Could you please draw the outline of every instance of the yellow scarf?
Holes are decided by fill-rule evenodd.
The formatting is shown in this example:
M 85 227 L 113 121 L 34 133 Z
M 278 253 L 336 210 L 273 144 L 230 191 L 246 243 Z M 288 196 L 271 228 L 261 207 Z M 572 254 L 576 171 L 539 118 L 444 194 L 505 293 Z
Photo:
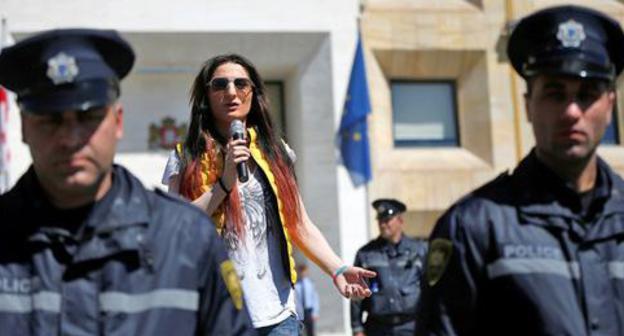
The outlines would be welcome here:
M 284 206 L 277 187 L 276 181 L 269 164 L 257 143 L 257 134 L 254 128 L 248 128 L 247 131 L 250 138 L 250 149 L 251 155 L 255 162 L 265 175 L 271 186 L 271 189 L 277 201 L 279 217 L 282 227 L 286 243 L 289 261 L 290 275 L 291 284 L 295 285 L 297 277 L 290 236 L 285 224 Z M 223 167 L 223 159 L 221 155 L 215 155 L 216 160 L 211 160 L 207 153 L 203 153 L 200 158 L 201 179 L 202 183 L 200 187 L 201 193 L 197 197 L 207 191 L 211 190 L 221 174 Z M 213 214 L 212 218 L 215 224 L 217 231 L 221 234 L 226 222 L 224 207 L 222 203 Z M 182 153 L 181 143 L 177 145 L 178 154 Z

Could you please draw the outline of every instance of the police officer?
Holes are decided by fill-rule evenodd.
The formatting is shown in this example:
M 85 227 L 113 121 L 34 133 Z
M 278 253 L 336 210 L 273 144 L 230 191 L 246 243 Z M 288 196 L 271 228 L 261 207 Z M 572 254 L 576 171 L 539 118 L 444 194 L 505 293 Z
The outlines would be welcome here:
M 541 10 L 521 20 L 511 34 L 507 51 L 513 67 L 526 81 L 525 108 L 535 136 L 535 147 L 519 164 L 512 173 L 505 173 L 461 200 L 440 218 L 431 236 L 417 326 L 420 335 L 624 335 L 624 182 L 595 152 L 611 119 L 615 101 L 615 82 L 624 65 L 624 34 L 619 24 L 602 13 L 576 6 L 564 6 Z
M 123 132 L 123 109 L 119 101 L 120 81 L 131 70 L 135 57 L 129 44 L 114 31 L 82 29 L 66 29 L 39 33 L 4 50 L 0 55 L 0 84 L 17 93 L 22 115 L 23 140 L 30 148 L 33 164 L 12 190 L 0 197 L 0 335 L 244 335 L 253 333 L 243 302 L 236 274 L 210 220 L 195 208 L 160 192 L 148 192 L 127 169 L 112 163 L 116 145 Z
M 351 324 L 354 335 L 365 335 L 369 336 L 380 335 L 414 335 L 414 317 L 416 304 L 419 296 L 419 285 L 427 249 L 427 242 L 410 238 L 403 233 L 404 221 L 402 214 L 406 211 L 406 205 L 396 199 L 378 199 L 371 204 L 377 212 L 377 219 L 380 233 L 379 237 L 368 243 L 358 250 L 354 264 L 377 272 L 377 277 L 370 280 L 370 288 L 373 293 L 371 297 L 360 300 L 351 300 Z M 362 322 L 365 311 L 367 315 L 366 322 Z

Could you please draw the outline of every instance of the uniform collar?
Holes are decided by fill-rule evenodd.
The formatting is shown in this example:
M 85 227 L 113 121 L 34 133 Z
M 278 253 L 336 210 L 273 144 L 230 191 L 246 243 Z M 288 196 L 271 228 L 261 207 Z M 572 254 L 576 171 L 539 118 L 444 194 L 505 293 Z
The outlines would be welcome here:
M 147 200 L 141 183 L 125 169 L 117 165 L 113 165 L 113 185 L 106 196 L 101 200 L 95 203 L 94 207 L 86 223 L 87 227 L 92 228 L 95 234 L 110 232 L 125 227 L 148 222 L 149 217 L 148 213 L 149 209 Z
M 540 161 L 533 150 L 518 166 L 514 172 L 515 179 L 518 184 L 520 206 L 523 212 L 541 215 L 552 215 L 572 218 L 576 218 L 580 205 L 580 197 L 576 191 L 553 171 Z M 613 189 L 613 173 L 605 162 L 598 158 L 597 162 L 598 168 L 596 184 L 594 188 L 594 199 L 603 202 L 607 201 L 610 197 Z
M 77 263 L 83 261 L 103 258 L 123 251 L 139 249 L 142 239 L 142 232 L 144 227 L 148 222 L 148 204 L 140 182 L 121 166 L 113 165 L 114 178 L 111 188 L 104 198 L 94 204 L 83 225 L 79 228 L 80 236 L 72 237 L 59 227 L 51 229 L 35 223 L 40 223 L 46 219 L 34 214 L 33 226 L 28 241 L 47 244 L 54 242 L 64 242 L 69 239 L 75 241 L 76 249 L 73 255 L 73 262 Z M 32 169 L 25 174 L 26 188 L 32 191 L 34 212 L 45 207 L 47 201 Z
M 403 233 L 399 242 L 395 244 L 385 239 L 380 236 L 379 239 L 383 249 L 386 253 L 391 254 L 397 253 L 398 254 L 403 253 L 407 248 L 405 242 L 405 234 Z
M 604 203 L 601 212 L 597 213 L 595 223 L 591 226 L 582 225 L 583 219 L 571 210 L 571 206 L 578 201 L 578 196 L 560 177 L 538 160 L 534 150 L 518 165 L 513 174 L 515 186 L 514 190 L 518 190 L 517 201 L 519 209 L 519 215 L 524 222 L 545 226 L 552 226 L 567 230 L 571 229 L 580 237 L 587 239 L 599 239 L 624 232 L 624 220 L 609 221 L 609 225 L 601 225 L 605 218 L 615 215 L 624 217 L 624 183 L 600 157 L 597 161 L 598 169 L 597 183 L 595 187 L 595 199 Z M 573 226 L 569 223 L 578 223 Z

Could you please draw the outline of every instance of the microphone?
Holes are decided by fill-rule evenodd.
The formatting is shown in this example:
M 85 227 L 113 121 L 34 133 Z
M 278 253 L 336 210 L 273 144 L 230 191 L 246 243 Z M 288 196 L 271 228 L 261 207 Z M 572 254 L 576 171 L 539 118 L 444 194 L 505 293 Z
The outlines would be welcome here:
M 240 120 L 235 119 L 231 123 L 230 128 L 230 132 L 231 136 L 234 140 L 243 139 L 245 138 L 245 130 L 243 124 Z M 245 183 L 249 178 L 248 174 L 248 170 L 246 162 L 241 162 L 237 164 L 237 172 L 239 181 Z

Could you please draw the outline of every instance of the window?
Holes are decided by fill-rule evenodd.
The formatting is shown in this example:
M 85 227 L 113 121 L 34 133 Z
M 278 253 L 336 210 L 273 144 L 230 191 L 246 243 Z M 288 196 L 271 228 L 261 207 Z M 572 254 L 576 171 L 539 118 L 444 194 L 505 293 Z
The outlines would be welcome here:
M 614 109 L 614 113 L 612 115 L 612 120 L 608 127 L 607 128 L 603 137 L 601 141 L 601 144 L 611 145 L 615 145 L 619 143 L 618 121 L 617 114 L 617 105 Z
M 454 81 L 391 81 L 391 87 L 393 118 L 394 147 L 404 147 L 447 146 L 454 147 L 459 146 L 459 139 L 456 108 L 456 89 Z
M 285 121 L 284 96 L 283 91 L 283 83 L 280 81 L 265 81 L 265 89 L 269 102 L 271 117 L 274 124 L 275 130 L 278 135 L 282 136 L 286 136 Z

